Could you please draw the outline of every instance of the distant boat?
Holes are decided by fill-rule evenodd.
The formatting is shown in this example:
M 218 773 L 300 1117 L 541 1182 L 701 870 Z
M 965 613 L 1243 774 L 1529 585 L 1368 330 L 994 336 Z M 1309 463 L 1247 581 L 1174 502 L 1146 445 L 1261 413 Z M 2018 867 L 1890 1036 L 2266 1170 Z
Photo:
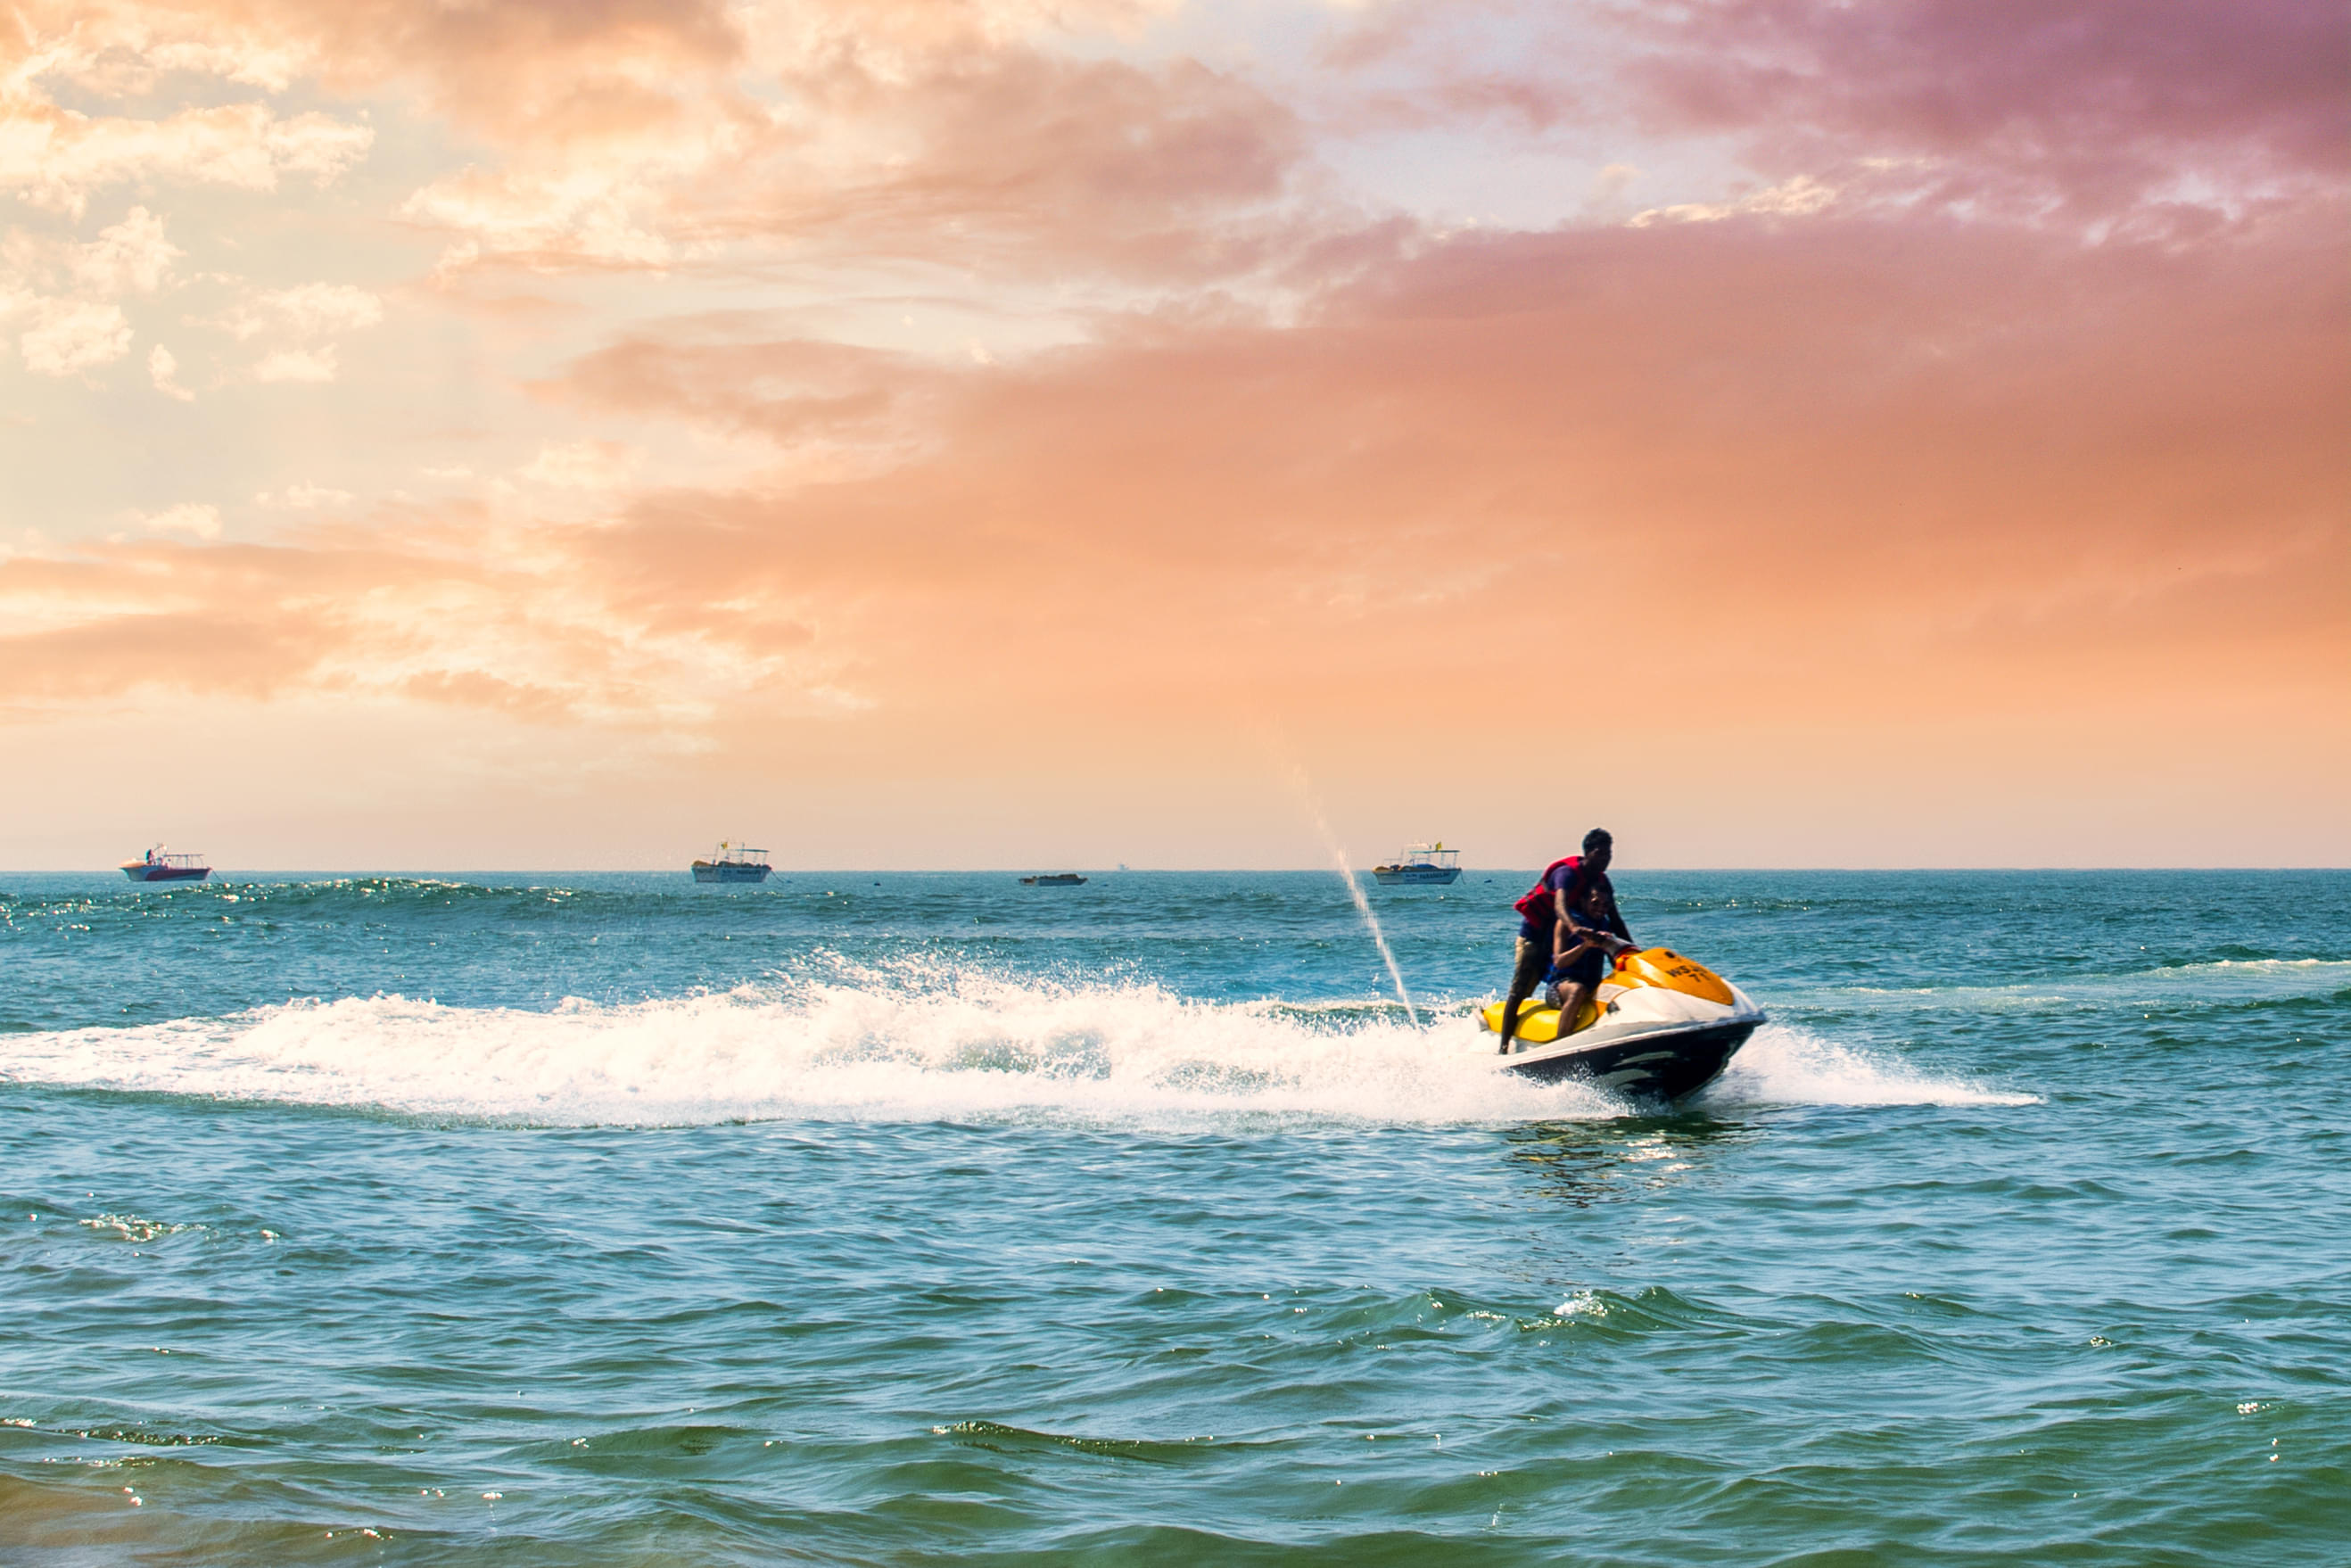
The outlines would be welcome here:
M 123 862 L 119 868 L 132 882 L 201 881 L 207 879 L 211 869 L 201 853 L 169 853 L 160 841 L 138 860 Z
M 766 850 L 739 845 L 722 841 L 710 860 L 697 859 L 691 863 L 691 870 L 695 882 L 705 883 L 758 883 L 765 881 L 772 872 Z
M 1029 886 L 1070 886 L 1084 884 L 1088 879 L 1082 875 L 1071 873 L 1026 876 L 1019 879 L 1021 885 Z
M 1446 848 L 1441 842 L 1412 845 L 1399 854 L 1394 862 L 1374 867 L 1374 881 L 1383 885 L 1450 884 L 1462 873 L 1458 862 L 1459 851 Z

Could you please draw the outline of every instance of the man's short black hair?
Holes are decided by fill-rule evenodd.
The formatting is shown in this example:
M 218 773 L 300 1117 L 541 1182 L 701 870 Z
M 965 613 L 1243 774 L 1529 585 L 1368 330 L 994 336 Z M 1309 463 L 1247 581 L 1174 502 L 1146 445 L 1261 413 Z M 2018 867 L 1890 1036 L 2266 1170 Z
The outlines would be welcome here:
M 1613 837 L 1607 830 L 1595 828 L 1585 834 L 1582 842 L 1583 852 L 1588 856 L 1613 848 Z

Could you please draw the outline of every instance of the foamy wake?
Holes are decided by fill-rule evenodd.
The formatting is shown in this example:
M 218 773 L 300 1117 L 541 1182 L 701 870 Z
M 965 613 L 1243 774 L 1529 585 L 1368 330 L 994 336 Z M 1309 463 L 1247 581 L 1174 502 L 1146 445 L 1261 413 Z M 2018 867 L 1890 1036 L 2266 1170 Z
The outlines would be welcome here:
M 868 972 L 615 1007 L 570 1000 L 552 1011 L 458 1008 L 396 997 L 287 1003 L 220 1019 L 0 1037 L 0 1080 L 552 1124 L 679 1124 L 739 1120 L 1038 1121 L 1176 1128 L 1266 1124 L 1451 1124 L 1617 1117 L 1634 1107 L 1583 1085 L 1542 1086 L 1499 1071 L 1473 1019 L 1455 1015 L 1413 1029 L 1375 1004 L 1322 1009 L 1186 1000 L 1151 984 L 1065 985 L 963 972 L 926 977 Z M 2022 1100 L 1917 1077 L 1774 1030 L 1764 1030 L 1714 1093 L 1739 1102 L 2008 1103 Z
M 1771 1104 L 2010 1106 L 2040 1103 L 2039 1095 L 1995 1090 L 1970 1081 L 1934 1076 L 1867 1051 L 1835 1043 L 1800 1029 L 1767 1024 L 1736 1055 L 1723 1076 L 1699 1097 L 1705 1108 L 1725 1109 L 1742 1104 Z

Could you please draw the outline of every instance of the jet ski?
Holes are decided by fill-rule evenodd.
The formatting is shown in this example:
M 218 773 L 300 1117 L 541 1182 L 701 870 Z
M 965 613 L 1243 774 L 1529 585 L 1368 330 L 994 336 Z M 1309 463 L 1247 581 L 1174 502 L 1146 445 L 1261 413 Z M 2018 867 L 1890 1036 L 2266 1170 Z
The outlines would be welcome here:
M 1668 1101 L 1682 1099 L 1712 1082 L 1767 1015 L 1750 998 L 1708 969 L 1668 948 L 1655 947 L 1620 955 L 1573 1025 L 1563 1032 L 1560 1011 L 1537 997 L 1521 1003 L 1512 1055 L 1501 1060 L 1500 1069 L 1549 1083 L 1576 1078 L 1621 1093 Z M 1503 1002 L 1485 1007 L 1480 1022 L 1489 1032 L 1499 1033 Z

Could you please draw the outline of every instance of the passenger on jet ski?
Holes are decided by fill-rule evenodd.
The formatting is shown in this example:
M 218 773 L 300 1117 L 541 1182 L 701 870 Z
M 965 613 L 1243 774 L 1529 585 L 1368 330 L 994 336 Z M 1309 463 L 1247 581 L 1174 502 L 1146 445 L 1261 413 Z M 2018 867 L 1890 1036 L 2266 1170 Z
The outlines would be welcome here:
M 1564 1018 L 1573 1019 L 1604 975 L 1607 952 L 1632 945 L 1605 873 L 1613 856 L 1613 837 L 1606 830 L 1594 828 L 1583 837 L 1582 854 L 1554 861 L 1535 885 L 1513 905 L 1522 916 L 1510 991 L 1501 1013 L 1499 1053 L 1511 1051 L 1520 1004 L 1533 993 L 1538 983 L 1553 977 Z
M 1618 935 L 1624 925 L 1605 883 L 1595 881 L 1584 886 L 1582 894 L 1555 930 L 1555 955 L 1546 977 L 1546 1000 L 1571 1020 L 1578 1017 L 1585 1001 L 1608 972 L 1608 960 L 1621 953 L 1637 950 L 1628 936 Z

